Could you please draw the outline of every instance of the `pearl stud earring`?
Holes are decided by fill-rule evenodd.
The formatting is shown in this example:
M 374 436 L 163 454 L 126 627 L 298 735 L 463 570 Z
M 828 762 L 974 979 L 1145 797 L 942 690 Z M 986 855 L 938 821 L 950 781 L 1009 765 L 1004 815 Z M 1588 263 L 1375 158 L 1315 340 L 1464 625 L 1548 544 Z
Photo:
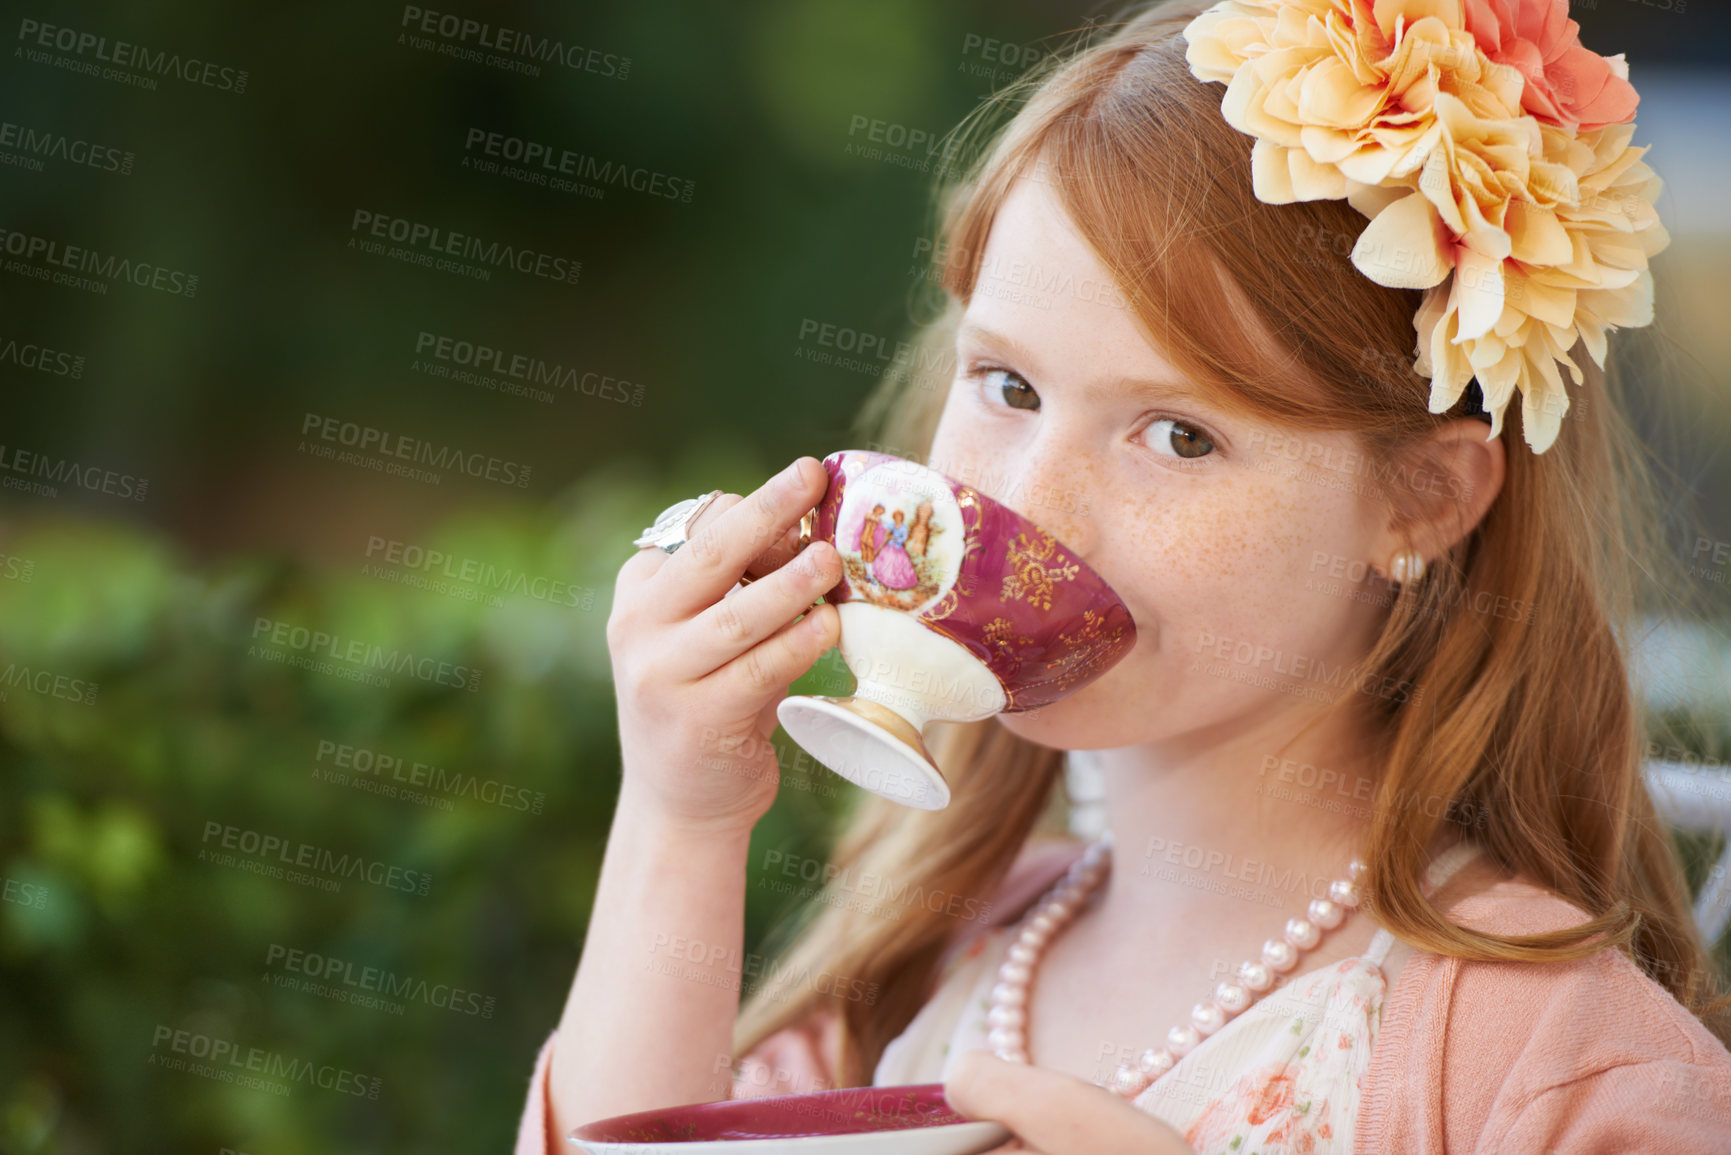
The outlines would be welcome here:
M 1395 554 L 1389 566 L 1390 580 L 1398 585 L 1411 581 L 1417 581 L 1423 577 L 1426 569 L 1426 564 L 1423 558 L 1416 550 L 1404 549 Z

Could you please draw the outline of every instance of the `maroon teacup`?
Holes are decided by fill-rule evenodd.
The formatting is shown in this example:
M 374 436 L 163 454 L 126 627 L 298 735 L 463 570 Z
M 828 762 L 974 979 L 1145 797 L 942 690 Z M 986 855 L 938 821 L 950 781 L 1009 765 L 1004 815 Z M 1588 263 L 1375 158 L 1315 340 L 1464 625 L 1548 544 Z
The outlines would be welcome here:
M 1047 706 L 1099 677 L 1132 650 L 1136 633 L 1130 613 L 1106 582 L 1045 529 L 975 489 L 918 463 L 876 451 L 842 450 L 823 459 L 831 484 L 810 519 L 812 538 L 832 541 L 844 561 L 843 579 L 825 596 L 840 611 L 840 653 L 858 682 L 851 696 L 790 696 L 779 703 L 778 718 L 792 739 L 830 769 L 867 790 L 920 809 L 942 809 L 951 794 L 921 735 L 930 720 L 965 722 Z

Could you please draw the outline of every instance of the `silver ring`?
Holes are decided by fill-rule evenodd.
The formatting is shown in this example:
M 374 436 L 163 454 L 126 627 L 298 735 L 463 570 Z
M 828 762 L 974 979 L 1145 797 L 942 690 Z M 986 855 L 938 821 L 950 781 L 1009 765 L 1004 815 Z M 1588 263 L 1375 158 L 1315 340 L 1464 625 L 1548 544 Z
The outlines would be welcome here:
M 657 547 L 670 554 L 688 541 L 695 521 L 723 491 L 717 488 L 699 497 L 685 499 L 675 503 L 661 512 L 650 526 L 646 527 L 633 543 L 636 548 Z

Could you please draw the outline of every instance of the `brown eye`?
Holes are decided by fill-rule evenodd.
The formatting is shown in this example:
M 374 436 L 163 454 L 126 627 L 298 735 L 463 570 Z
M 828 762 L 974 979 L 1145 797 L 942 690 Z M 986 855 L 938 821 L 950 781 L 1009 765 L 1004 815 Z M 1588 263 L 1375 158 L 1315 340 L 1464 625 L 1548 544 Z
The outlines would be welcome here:
M 1168 419 L 1163 419 L 1150 424 L 1150 444 L 1157 453 L 1187 459 L 1199 458 L 1212 452 L 1215 446 L 1205 433 L 1194 427 Z
M 1000 369 L 992 369 L 985 372 L 985 384 L 988 395 L 998 395 L 1010 407 L 1028 410 L 1037 410 L 1041 407 L 1038 395 L 1027 382 L 1015 373 Z

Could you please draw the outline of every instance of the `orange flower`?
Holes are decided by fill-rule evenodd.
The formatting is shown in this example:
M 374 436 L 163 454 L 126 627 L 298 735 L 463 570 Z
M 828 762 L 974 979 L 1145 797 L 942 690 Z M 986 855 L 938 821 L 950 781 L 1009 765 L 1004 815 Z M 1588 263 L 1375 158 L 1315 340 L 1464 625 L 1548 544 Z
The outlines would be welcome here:
M 1259 1126 L 1278 1112 L 1289 1111 L 1293 1103 L 1294 1078 L 1282 1067 L 1278 1074 L 1263 1081 L 1249 1107 L 1246 1120 L 1251 1126 Z
M 1466 27 L 1482 51 L 1493 61 L 1514 65 L 1525 77 L 1522 106 L 1539 120 L 1572 128 L 1590 129 L 1629 122 L 1633 117 L 1640 98 L 1627 80 L 1628 70 L 1622 54 L 1602 58 L 1579 44 L 1579 25 L 1568 18 L 1568 0 L 1466 0 Z

